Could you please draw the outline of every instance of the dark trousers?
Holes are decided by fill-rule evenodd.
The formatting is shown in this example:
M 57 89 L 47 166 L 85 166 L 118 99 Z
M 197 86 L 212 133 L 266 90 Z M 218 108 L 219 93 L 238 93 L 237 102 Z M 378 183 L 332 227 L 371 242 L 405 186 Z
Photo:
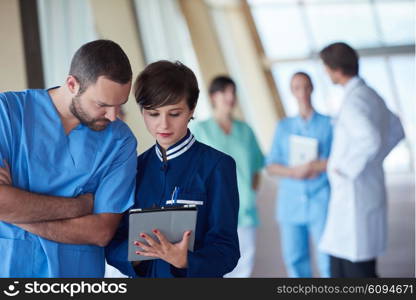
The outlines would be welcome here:
M 352 262 L 348 260 L 332 256 L 330 256 L 330 265 L 331 277 L 336 278 L 374 278 L 378 277 L 376 273 L 376 261 L 375 259 L 367 261 L 359 262 Z

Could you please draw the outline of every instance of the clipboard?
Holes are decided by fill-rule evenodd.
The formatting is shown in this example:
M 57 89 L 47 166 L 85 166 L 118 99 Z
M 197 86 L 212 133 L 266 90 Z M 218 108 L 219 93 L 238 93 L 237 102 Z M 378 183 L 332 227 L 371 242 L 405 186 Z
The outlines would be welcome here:
M 318 157 L 318 140 L 314 138 L 307 137 L 296 135 L 290 135 L 289 140 L 290 147 L 289 166 L 296 166 L 304 164 L 317 159 Z
M 128 250 L 128 261 L 139 261 L 156 259 L 152 257 L 142 256 L 135 253 L 139 248 L 133 244 L 136 241 L 147 243 L 144 239 L 139 236 L 142 232 L 147 234 L 156 240 L 158 240 L 151 230 L 158 228 L 171 243 L 175 243 L 181 241 L 185 231 L 192 230 L 189 242 L 188 249 L 193 252 L 195 237 L 195 231 L 197 215 L 197 207 L 194 205 L 187 205 L 182 207 L 175 207 L 144 209 L 131 209 L 129 212 L 129 227 Z

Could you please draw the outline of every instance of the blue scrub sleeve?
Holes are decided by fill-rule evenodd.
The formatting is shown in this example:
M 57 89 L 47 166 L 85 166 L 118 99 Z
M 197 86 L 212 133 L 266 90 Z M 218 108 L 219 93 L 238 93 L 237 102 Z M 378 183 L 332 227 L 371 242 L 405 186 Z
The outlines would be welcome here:
M 284 137 L 284 133 L 283 124 L 284 123 L 280 122 L 276 125 L 275 134 L 273 140 L 272 147 L 270 152 L 266 159 L 266 165 L 269 165 L 274 163 L 278 164 L 285 165 L 284 159 L 283 157 L 282 144 L 285 140 Z
M 230 272 L 234 269 L 240 256 L 237 229 L 239 202 L 235 162 L 230 156 L 226 156 L 218 161 L 208 182 L 208 200 L 209 210 L 208 225 L 209 229 L 203 238 L 202 247 L 192 252 L 188 252 L 188 268 L 184 270 L 171 267 L 172 273 L 176 276 L 199 277 L 221 277 Z
M 11 163 L 10 158 L 12 139 L 12 134 L 10 121 L 8 112 L 7 107 L 6 98 L 5 94 L 0 94 L 0 166 L 4 168 L 3 160 L 7 160 L 10 165 Z
M 95 194 L 94 213 L 120 213 L 125 211 L 131 207 L 134 203 L 136 182 L 135 181 L 137 170 L 137 155 L 136 151 L 137 143 L 133 135 L 130 135 L 121 147 L 114 160 L 104 176 L 101 180 Z

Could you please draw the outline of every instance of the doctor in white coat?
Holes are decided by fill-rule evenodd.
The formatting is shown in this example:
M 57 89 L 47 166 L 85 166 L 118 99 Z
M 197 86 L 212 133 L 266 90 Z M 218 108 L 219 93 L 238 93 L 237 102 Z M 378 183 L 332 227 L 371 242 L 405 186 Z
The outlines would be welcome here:
M 344 43 L 336 43 L 328 46 L 321 51 L 320 55 L 327 72 L 333 83 L 342 85 L 345 89 L 344 100 L 337 118 L 334 129 L 334 138 L 328 164 L 328 175 L 331 186 L 331 194 L 327 221 L 320 245 L 320 249 L 330 255 L 331 277 L 377 277 L 376 270 L 376 258 L 386 249 L 387 215 L 386 193 L 383 166 L 383 161 L 388 154 L 404 136 L 404 131 L 399 119 L 387 108 L 383 99 L 358 76 L 358 56 L 353 48 Z

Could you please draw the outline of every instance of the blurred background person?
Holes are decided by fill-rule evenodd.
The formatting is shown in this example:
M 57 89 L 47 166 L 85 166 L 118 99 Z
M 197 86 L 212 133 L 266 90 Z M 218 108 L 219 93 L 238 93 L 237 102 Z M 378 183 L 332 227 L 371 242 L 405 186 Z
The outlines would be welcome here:
M 259 220 L 256 205 L 256 191 L 259 185 L 260 171 L 263 167 L 264 158 L 252 129 L 247 123 L 234 119 L 232 115 L 237 100 L 236 93 L 236 84 L 229 76 L 217 76 L 212 81 L 209 88 L 209 93 L 213 110 L 213 117 L 205 121 L 196 123 L 192 128 L 194 134 L 197 139 L 231 156 L 235 159 L 237 166 L 237 171 L 238 187 L 240 199 L 240 204 L 238 220 L 238 233 L 241 256 L 237 266 L 233 271 L 224 277 L 250 277 L 254 266 L 256 235 L 256 228 L 259 224 Z
M 383 99 L 359 77 L 359 65 L 358 56 L 355 50 L 345 43 L 337 42 L 326 47 L 319 53 L 332 83 L 344 86 L 344 100 L 334 128 L 334 142 L 328 166 L 328 173 L 332 188 L 331 198 L 327 223 L 321 244 L 321 249 L 331 255 L 331 277 L 377 277 L 376 270 L 376 258 L 386 249 L 387 217 L 386 192 L 383 165 L 384 159 L 404 136 L 404 132 L 400 121 L 387 107 Z
M 281 235 L 281 244 L 285 266 L 290 277 L 312 277 L 309 240 L 310 235 L 316 245 L 318 244 L 325 226 L 330 189 L 326 173 L 326 167 L 332 140 L 332 131 L 330 118 L 315 111 L 311 102 L 313 86 L 310 76 L 303 72 L 297 72 L 291 78 L 291 90 L 297 101 L 299 109 L 299 115 L 282 119 L 277 126 L 271 151 L 267 159 L 267 170 L 270 175 L 277 175 L 281 177 L 277 198 L 277 219 L 279 223 Z M 305 161 L 300 164 L 291 162 L 296 151 L 301 151 L 300 146 L 292 143 L 293 137 L 306 137 L 305 141 L 312 142 L 315 146 L 315 157 L 310 161 Z M 321 277 L 329 277 L 329 256 L 320 252 L 316 255 L 319 270 Z

